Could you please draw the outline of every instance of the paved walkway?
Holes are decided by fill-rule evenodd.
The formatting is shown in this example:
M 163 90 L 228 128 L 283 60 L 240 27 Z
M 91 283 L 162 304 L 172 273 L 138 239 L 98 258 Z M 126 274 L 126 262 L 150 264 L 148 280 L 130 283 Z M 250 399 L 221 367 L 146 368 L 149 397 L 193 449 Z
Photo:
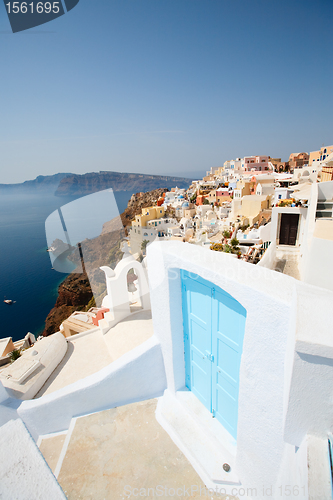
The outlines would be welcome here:
M 152 499 L 157 497 L 164 498 L 198 498 L 215 499 L 217 495 L 211 495 L 187 459 L 156 420 L 155 415 L 157 400 L 149 400 L 108 410 L 77 419 L 58 476 L 59 482 L 69 500 L 112 500 L 132 498 Z M 42 442 L 40 448 L 51 467 L 55 471 L 54 449 L 59 448 L 64 441 L 63 435 Z M 233 498 L 220 495 L 219 499 Z M 184 488 L 189 494 L 184 493 Z
M 38 398 L 45 394 L 49 394 L 79 380 L 97 372 L 117 359 L 127 352 L 141 344 L 153 335 L 153 329 L 151 315 L 151 311 L 140 311 L 130 316 L 122 321 L 112 328 L 104 335 L 99 331 L 87 334 L 81 337 L 75 338 L 68 338 L 68 347 L 66 355 L 58 366 L 34 398 Z
M 285 274 L 290 276 L 300 281 L 300 274 L 298 265 L 299 259 L 299 251 L 298 247 L 293 247 L 283 246 L 279 245 L 276 250 L 276 260 L 274 265 L 274 269 Z
M 141 311 L 135 313 L 124 320 L 108 331 L 104 336 L 104 340 L 107 346 L 110 355 L 113 361 L 114 361 L 130 350 L 136 347 L 144 342 L 153 335 L 153 328 L 151 311 Z
M 35 398 L 38 398 L 46 394 L 49 394 L 79 380 L 95 373 L 111 363 L 112 359 L 106 347 L 102 333 L 98 331 L 73 339 L 68 338 L 68 346 L 67 351 L 62 361 L 51 375 L 44 385 L 36 395 Z

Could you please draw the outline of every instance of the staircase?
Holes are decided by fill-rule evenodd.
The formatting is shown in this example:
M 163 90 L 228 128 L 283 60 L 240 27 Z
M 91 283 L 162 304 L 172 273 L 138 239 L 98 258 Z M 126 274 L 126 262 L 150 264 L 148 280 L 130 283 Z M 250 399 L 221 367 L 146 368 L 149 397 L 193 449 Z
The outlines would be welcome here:
M 326 200 L 322 201 L 318 200 L 316 211 L 316 219 L 321 218 L 332 218 L 333 214 L 333 200 Z
M 300 248 L 297 246 L 281 245 L 276 246 L 275 262 L 273 268 L 273 269 L 277 271 L 292 277 L 300 281 L 299 262 L 299 256 Z
M 187 458 L 208 487 L 214 489 L 220 485 L 227 486 L 240 485 L 235 469 L 236 442 L 223 427 L 190 391 L 178 391 L 174 394 L 167 390 L 159 401 L 156 414 L 157 420 L 168 433 L 174 442 Z M 224 469 L 225 465 L 230 467 L 229 471 Z
M 204 490 L 205 485 L 185 456 L 157 421 L 155 415 L 157 400 L 153 399 L 106 410 L 73 419 L 67 431 L 40 437 L 38 444 L 39 448 L 69 500 L 79 499 L 110 500 L 117 498 L 129 498 L 129 488 L 155 488 L 159 485 L 166 485 L 170 488 L 189 488 L 193 485 Z M 213 459 L 206 449 L 207 458 L 211 463 Z M 203 447 L 207 446 L 207 442 L 203 441 Z M 137 497 L 132 493 L 131 497 Z

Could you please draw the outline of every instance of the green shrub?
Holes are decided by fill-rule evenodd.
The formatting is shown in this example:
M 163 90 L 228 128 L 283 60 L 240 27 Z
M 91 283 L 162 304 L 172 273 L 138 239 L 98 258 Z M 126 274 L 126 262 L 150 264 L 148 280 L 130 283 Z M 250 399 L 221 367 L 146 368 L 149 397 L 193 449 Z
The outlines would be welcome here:
M 87 311 L 89 311 L 90 308 L 95 307 L 96 307 L 95 297 L 92 297 L 85 309 Z
M 147 245 L 150 243 L 148 239 L 147 241 L 146 239 L 142 241 L 141 246 L 141 252 L 144 253 L 146 252 Z
M 21 354 L 20 350 L 16 349 L 14 349 L 9 355 L 9 357 L 11 361 L 12 362 L 13 362 L 18 359 L 21 355 Z

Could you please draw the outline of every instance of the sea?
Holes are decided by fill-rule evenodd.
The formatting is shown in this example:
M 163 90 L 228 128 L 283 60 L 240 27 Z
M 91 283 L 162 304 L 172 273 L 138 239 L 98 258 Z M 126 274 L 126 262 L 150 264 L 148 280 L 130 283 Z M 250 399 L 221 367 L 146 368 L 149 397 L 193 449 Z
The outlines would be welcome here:
M 83 198 L 63 197 L 57 197 L 51 192 L 42 192 L 30 191 L 11 193 L 1 190 L 0 195 L 0 338 L 12 337 L 14 341 L 22 339 L 28 332 L 32 332 L 36 337 L 42 333 L 47 315 L 54 306 L 57 298 L 58 287 L 68 274 L 68 269 L 64 272 L 59 272 L 54 268 L 47 250 L 52 240 L 64 226 L 62 222 L 67 223 L 68 234 L 74 234 L 74 227 L 79 230 L 71 242 L 74 246 L 80 238 L 99 236 L 103 223 L 124 211 L 130 198 L 133 193 L 129 191 L 114 192 L 116 204 L 112 204 L 112 210 L 96 209 L 100 206 L 98 194 L 90 196 L 91 204 L 87 205 L 90 217 L 82 226 L 89 229 L 87 233 L 83 233 L 75 219 L 75 214 L 84 212 Z M 4 304 L 5 299 L 14 300 L 12 305 Z M 97 221 L 98 213 L 104 215 Z

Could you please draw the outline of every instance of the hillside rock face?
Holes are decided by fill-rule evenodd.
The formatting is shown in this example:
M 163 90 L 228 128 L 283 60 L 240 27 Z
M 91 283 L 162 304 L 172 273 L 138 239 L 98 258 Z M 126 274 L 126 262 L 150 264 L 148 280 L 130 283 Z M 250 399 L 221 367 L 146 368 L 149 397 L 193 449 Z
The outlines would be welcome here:
M 177 186 L 180 188 L 186 188 L 190 185 L 190 180 L 185 178 L 151 175 L 114 172 L 105 171 L 107 172 L 91 173 L 80 175 L 75 174 L 64 177 L 60 182 L 58 188 L 55 192 L 56 196 L 82 196 L 110 188 L 116 191 L 150 191 L 158 188 L 162 185 L 167 186 Z
M 85 305 L 89 303 L 93 296 L 88 278 L 86 274 L 70 274 L 61 284 L 58 289 L 58 297 L 55 306 L 50 312 L 46 319 L 45 328 L 43 332 L 43 336 L 47 336 L 58 331 L 61 324 L 64 320 L 72 314 L 75 310 L 80 309 Z
M 73 174 L 69 173 L 59 173 L 57 174 L 48 176 L 44 176 L 40 175 L 33 180 L 26 181 L 22 183 L 14 184 L 0 184 L 0 191 L 13 192 L 18 192 L 27 191 L 32 192 L 41 191 L 49 191 L 54 192 L 57 188 L 62 179 Z
M 58 289 L 58 297 L 54 307 L 47 316 L 43 335 L 46 336 L 57 332 L 62 322 L 76 310 L 85 310 L 92 306 L 95 296 L 98 307 L 104 295 L 106 286 L 104 273 L 98 267 L 105 265 L 114 268 L 123 256 L 120 246 L 127 232 L 127 228 L 136 215 L 142 214 L 142 208 L 154 206 L 156 202 L 168 189 L 159 188 L 145 193 L 139 192 L 132 196 L 125 211 L 118 217 L 104 224 L 101 235 L 96 238 L 82 242 L 81 244 L 84 256 L 84 262 L 86 273 L 82 274 L 71 273 L 61 284 Z M 78 264 L 80 260 L 79 254 L 77 251 L 71 259 Z
M 140 192 L 132 195 L 131 199 L 129 200 L 128 205 L 124 212 L 121 215 L 122 224 L 126 229 L 128 225 L 129 226 L 136 216 L 141 214 L 143 208 L 145 208 L 156 205 L 156 200 L 158 200 L 164 193 L 170 191 L 166 188 L 159 188 L 148 192 Z

